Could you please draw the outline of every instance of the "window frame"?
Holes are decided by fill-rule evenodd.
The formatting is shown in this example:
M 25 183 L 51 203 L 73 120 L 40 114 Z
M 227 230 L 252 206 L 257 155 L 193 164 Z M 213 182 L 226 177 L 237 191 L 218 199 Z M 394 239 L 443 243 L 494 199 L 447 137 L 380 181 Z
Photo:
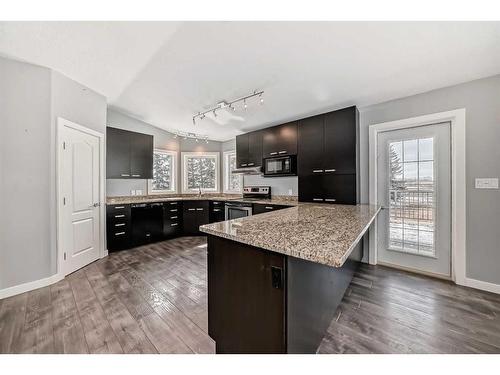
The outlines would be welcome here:
M 197 189 L 188 189 L 187 178 L 187 170 L 186 172 L 187 164 L 187 159 L 191 157 L 200 157 L 215 158 L 215 189 L 202 189 L 203 192 L 212 193 L 220 193 L 220 152 L 181 152 L 181 180 L 182 184 L 181 189 L 183 194 L 197 193 L 200 191 Z
M 232 194 L 241 194 L 242 190 L 243 181 L 243 177 L 242 175 L 238 176 L 240 177 L 240 189 L 238 190 L 229 189 L 230 174 L 231 172 L 229 166 L 229 158 L 234 155 L 235 159 L 236 157 L 236 150 L 229 150 L 223 152 L 223 193 Z
M 148 179 L 148 195 L 157 195 L 174 194 L 178 194 L 177 181 L 177 169 L 178 161 L 177 163 L 178 152 L 176 151 L 169 150 L 158 148 L 154 148 L 153 153 L 161 153 L 169 155 L 172 157 L 172 174 L 171 172 L 172 180 L 172 184 L 171 182 L 172 189 L 168 190 L 153 190 L 153 179 Z M 154 159 L 154 154 L 153 157 Z

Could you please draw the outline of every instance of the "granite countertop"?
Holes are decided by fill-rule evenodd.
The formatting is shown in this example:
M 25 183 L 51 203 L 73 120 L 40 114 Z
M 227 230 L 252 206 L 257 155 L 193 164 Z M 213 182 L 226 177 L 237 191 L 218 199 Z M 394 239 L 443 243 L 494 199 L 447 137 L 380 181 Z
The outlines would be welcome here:
M 231 194 L 220 195 L 214 194 L 209 195 L 204 195 L 200 196 L 196 195 L 175 195 L 165 196 L 167 195 L 159 196 L 152 195 L 144 196 L 129 196 L 107 197 L 106 202 L 107 205 L 116 204 L 150 203 L 158 202 L 179 201 L 185 200 L 186 201 L 198 200 L 221 201 L 230 201 L 252 203 L 271 204 L 293 206 L 297 205 L 297 197 L 293 196 L 275 196 L 270 199 L 254 200 L 256 199 L 244 199 L 241 195 Z
M 334 267 L 341 267 L 368 229 L 381 208 L 373 205 L 335 205 L 304 203 L 299 203 L 295 206 L 272 212 L 216 223 L 201 226 L 200 230 L 205 233 L 221 237 L 268 250 Z

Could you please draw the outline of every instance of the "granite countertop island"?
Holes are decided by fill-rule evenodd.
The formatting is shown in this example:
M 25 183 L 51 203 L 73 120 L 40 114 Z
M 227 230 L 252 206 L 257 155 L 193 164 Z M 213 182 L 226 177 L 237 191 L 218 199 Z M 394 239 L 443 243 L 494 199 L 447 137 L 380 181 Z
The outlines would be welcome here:
M 334 267 L 341 267 L 360 240 L 369 228 L 379 211 L 379 207 L 371 205 L 335 205 L 304 203 L 298 203 L 296 206 L 277 211 L 216 223 L 201 226 L 200 230 L 205 233 L 264 249 L 306 260 Z

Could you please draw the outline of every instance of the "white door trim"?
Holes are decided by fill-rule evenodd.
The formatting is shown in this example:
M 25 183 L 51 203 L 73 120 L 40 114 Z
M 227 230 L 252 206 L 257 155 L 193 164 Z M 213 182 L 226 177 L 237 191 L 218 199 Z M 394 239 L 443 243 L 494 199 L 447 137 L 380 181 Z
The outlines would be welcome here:
M 410 118 L 370 125 L 369 130 L 369 200 L 370 204 L 378 205 L 377 190 L 377 143 L 378 133 L 391 130 L 396 130 L 433 124 L 441 122 L 451 122 L 451 166 L 452 184 L 451 188 L 452 198 L 452 211 L 451 218 L 452 228 L 451 239 L 452 243 L 451 260 L 452 281 L 460 285 L 466 285 L 466 183 L 465 134 L 466 112 L 465 108 Z M 369 264 L 377 264 L 377 226 L 376 220 L 369 233 Z
M 105 157 L 104 134 L 88 128 L 60 117 L 57 118 L 56 167 L 57 192 L 56 190 L 57 208 L 57 274 L 61 279 L 65 277 L 63 267 L 63 252 L 61 248 L 62 238 L 60 217 L 62 217 L 63 203 L 63 198 L 61 195 L 61 183 L 62 181 L 60 172 L 62 167 L 61 162 L 62 161 L 61 154 L 63 147 L 62 131 L 63 127 L 71 128 L 99 138 L 100 167 L 99 180 L 99 194 L 100 204 L 99 209 L 100 225 L 99 254 L 101 258 L 107 255 L 105 243 L 105 190 L 104 186 L 105 176 Z

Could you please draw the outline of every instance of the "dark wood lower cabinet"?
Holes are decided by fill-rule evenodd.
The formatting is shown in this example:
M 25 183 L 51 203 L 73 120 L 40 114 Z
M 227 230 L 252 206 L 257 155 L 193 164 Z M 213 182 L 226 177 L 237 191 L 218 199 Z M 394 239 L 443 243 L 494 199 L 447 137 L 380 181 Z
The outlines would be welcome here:
M 203 234 L 198 230 L 201 225 L 208 224 L 210 220 L 209 211 L 209 201 L 194 200 L 196 201 L 183 201 L 183 211 L 184 235 L 199 235 Z
M 273 273 L 280 272 L 283 278 L 285 265 L 285 257 L 279 254 L 266 252 L 250 246 L 243 245 L 239 246 L 234 242 L 209 235 L 208 240 L 208 286 L 209 334 L 216 342 L 216 353 L 284 353 L 286 349 L 285 318 L 285 286 L 282 279 L 281 284 L 273 286 Z
M 356 247 L 342 268 L 335 268 L 261 249 L 219 237 L 208 235 L 208 333 L 216 342 L 216 353 L 315 353 L 326 331 L 362 257 L 362 240 Z
M 221 201 L 211 201 L 209 205 L 210 209 L 210 213 L 209 214 L 210 223 L 220 222 L 225 220 L 225 202 Z

